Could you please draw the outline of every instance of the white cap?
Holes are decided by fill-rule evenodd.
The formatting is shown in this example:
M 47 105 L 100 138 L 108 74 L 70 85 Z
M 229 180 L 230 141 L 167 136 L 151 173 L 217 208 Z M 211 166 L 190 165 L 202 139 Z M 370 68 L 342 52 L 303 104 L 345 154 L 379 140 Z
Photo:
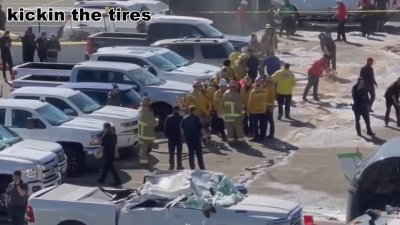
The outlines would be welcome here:
M 248 2 L 244 0 L 242 2 L 241 0 L 241 5 L 248 5 Z
M 272 28 L 272 27 L 269 23 L 265 25 L 265 29 L 269 29 Z
M 228 85 L 226 80 L 225 79 L 221 79 L 219 83 L 219 86 L 227 86 Z

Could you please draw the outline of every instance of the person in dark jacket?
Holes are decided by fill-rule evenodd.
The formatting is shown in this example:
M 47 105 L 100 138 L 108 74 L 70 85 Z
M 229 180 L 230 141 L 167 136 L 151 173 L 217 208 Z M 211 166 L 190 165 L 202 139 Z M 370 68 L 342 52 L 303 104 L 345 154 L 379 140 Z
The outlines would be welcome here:
M 255 56 L 253 51 L 252 49 L 248 49 L 247 52 L 249 56 L 246 62 L 247 72 L 247 73 L 250 77 L 252 80 L 253 83 L 258 75 L 259 67 L 260 63 L 259 59 Z
M 361 78 L 359 78 L 357 84 L 354 85 L 352 89 L 353 104 L 352 108 L 355 116 L 355 121 L 356 131 L 358 136 L 362 136 L 361 129 L 360 121 L 361 117 L 363 118 L 366 125 L 368 135 L 373 136 L 375 135 L 372 131 L 370 124 L 369 109 L 369 100 L 368 96 L 367 91 L 365 88 L 365 81 Z
M 108 97 L 107 101 L 107 105 L 116 106 L 121 106 L 120 94 L 119 90 L 119 86 L 117 84 L 113 84 L 113 88 L 109 94 Z
M 164 133 L 168 140 L 169 160 L 169 170 L 174 170 L 175 165 L 174 158 L 176 152 L 176 156 L 177 160 L 176 159 L 177 170 L 182 170 L 184 169 L 182 165 L 182 146 L 183 142 L 181 133 L 180 129 L 180 125 L 183 119 L 183 117 L 179 114 L 180 112 L 180 108 L 179 106 L 175 106 L 173 110 L 174 110 L 173 114 L 170 115 L 166 118 L 164 128 Z
M 105 181 L 109 172 L 111 172 L 114 178 L 114 186 L 118 186 L 121 184 L 121 180 L 114 166 L 115 154 L 115 152 L 117 144 L 117 135 L 112 131 L 112 127 L 110 123 L 105 123 L 103 126 L 103 135 L 101 141 L 101 143 L 104 161 L 105 161 L 101 176 L 98 180 L 99 183 L 103 184 Z
M 327 33 L 321 33 L 319 36 L 320 42 L 320 46 L 322 51 L 324 55 L 328 55 L 329 57 L 329 63 L 330 63 L 333 70 L 336 70 L 336 44 L 334 40 L 333 40 L 330 32 L 325 32 Z
M 32 30 L 32 27 L 28 27 L 28 28 L 25 32 L 24 36 L 22 38 L 22 47 L 23 61 L 24 63 L 29 62 L 33 62 L 34 60 L 34 55 L 36 48 L 36 41 L 35 43 L 36 38 L 35 35 Z
M 196 168 L 195 163 L 195 155 L 196 155 L 198 163 L 200 170 L 205 170 L 204 160 L 203 159 L 202 144 L 201 139 L 206 142 L 207 138 L 207 135 L 203 124 L 200 119 L 195 113 L 196 109 L 192 104 L 189 108 L 189 114 L 182 121 L 180 125 L 181 132 L 182 136 L 186 143 L 188 148 L 189 156 L 189 161 L 190 169 L 193 170 Z
M 47 58 L 48 62 L 57 62 L 58 58 L 58 52 L 61 51 L 61 47 L 60 43 L 55 34 L 52 34 L 50 38 L 47 43 Z
M 7 29 L 5 28 L 7 20 L 5 12 L 2 9 L 2 5 L 0 5 L 0 30 L 4 31 Z
M 25 225 L 25 214 L 27 206 L 28 194 L 28 185 L 21 179 L 22 175 L 21 171 L 18 170 L 13 172 L 12 179 L 13 181 L 9 185 L 5 192 L 5 203 L 7 214 L 9 218 L 12 225 Z
M 36 40 L 36 46 L 37 52 L 40 62 L 47 62 L 47 44 L 48 40 L 47 38 L 47 34 L 46 32 L 42 32 L 40 37 L 37 39 Z
M 265 76 L 266 75 L 271 76 L 277 71 L 281 69 L 281 62 L 279 58 L 275 55 L 274 51 L 271 51 L 271 55 L 266 58 L 263 63 L 261 67 L 263 70 L 264 68 L 264 73 L 266 72 Z
M 392 83 L 388 88 L 385 93 L 386 105 L 385 121 L 385 125 L 388 127 L 389 122 L 390 118 L 391 107 L 394 106 L 396 113 L 397 122 L 397 126 L 400 127 L 400 105 L 399 101 L 400 89 L 400 78 L 398 78 L 396 82 Z
M 10 33 L 9 31 L 5 31 L 3 35 L 0 39 L 1 58 L 2 62 L 2 69 L 3 77 L 5 82 L 8 82 L 6 74 L 7 65 L 8 65 L 10 73 L 10 75 L 12 75 L 13 61 L 11 53 L 11 42 Z
M 369 95 L 369 111 L 372 112 L 373 112 L 372 107 L 373 104 L 375 99 L 375 87 L 378 87 L 378 85 L 375 79 L 373 67 L 372 66 L 374 61 L 372 58 L 368 58 L 367 61 L 366 65 L 361 68 L 360 73 L 360 78 L 362 78 L 364 80 L 365 88 L 367 92 Z

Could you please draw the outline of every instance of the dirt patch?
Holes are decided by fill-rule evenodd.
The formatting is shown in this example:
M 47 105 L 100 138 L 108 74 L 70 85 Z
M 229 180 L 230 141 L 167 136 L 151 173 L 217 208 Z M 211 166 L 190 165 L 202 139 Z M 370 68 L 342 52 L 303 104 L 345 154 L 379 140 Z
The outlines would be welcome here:
M 400 44 L 396 44 L 398 45 L 390 46 L 386 46 L 382 48 L 383 50 L 391 52 L 396 54 L 400 54 Z

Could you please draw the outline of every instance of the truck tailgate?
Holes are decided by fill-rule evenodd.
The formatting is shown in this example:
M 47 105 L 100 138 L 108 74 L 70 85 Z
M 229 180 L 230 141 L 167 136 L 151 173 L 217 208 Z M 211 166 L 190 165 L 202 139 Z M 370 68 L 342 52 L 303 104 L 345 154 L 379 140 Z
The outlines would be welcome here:
M 12 81 L 11 84 L 13 89 L 16 89 L 21 87 L 32 86 L 51 87 L 55 87 L 64 84 L 69 81 L 69 75 L 68 77 L 62 76 L 32 75 L 27 75 Z
M 13 71 L 14 79 L 17 79 L 30 74 L 35 75 L 52 76 L 56 75 L 61 76 L 69 76 L 73 67 L 75 66 L 75 64 L 53 63 L 27 63 L 13 67 Z

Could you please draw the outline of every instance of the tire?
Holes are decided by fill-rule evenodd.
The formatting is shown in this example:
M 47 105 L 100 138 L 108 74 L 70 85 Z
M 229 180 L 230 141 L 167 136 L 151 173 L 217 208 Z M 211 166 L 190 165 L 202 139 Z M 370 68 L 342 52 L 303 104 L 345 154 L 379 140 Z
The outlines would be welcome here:
M 166 117 L 172 113 L 172 107 L 166 104 L 156 104 L 153 108 L 154 115 L 157 117 L 158 117 L 158 122 L 159 120 L 157 127 L 154 129 L 158 132 L 162 132 L 164 129 L 164 124 Z
M 59 225 L 86 225 L 84 223 L 77 221 L 70 220 L 68 221 L 64 221 L 58 224 Z
M 67 176 L 70 177 L 75 177 L 79 175 L 83 174 L 86 167 L 85 162 L 85 157 L 82 150 L 75 148 L 77 147 L 70 146 L 66 146 L 65 148 L 64 146 L 64 151 L 67 157 Z

